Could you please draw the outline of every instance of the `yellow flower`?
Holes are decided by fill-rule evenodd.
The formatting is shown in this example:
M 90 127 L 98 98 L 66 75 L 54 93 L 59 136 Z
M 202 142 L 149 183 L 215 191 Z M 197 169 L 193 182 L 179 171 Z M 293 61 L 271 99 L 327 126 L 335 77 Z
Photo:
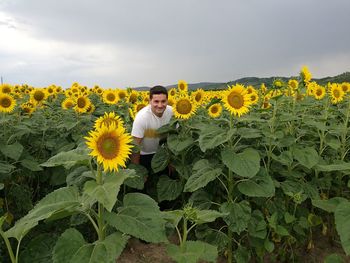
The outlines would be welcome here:
M 237 84 L 231 87 L 231 88 L 224 92 L 222 99 L 225 108 L 232 114 L 239 117 L 244 114 L 248 113 L 249 111 L 249 107 L 251 103 L 250 101 L 250 97 L 243 85 Z
M 248 93 L 248 96 L 249 94 L 251 104 L 253 105 L 258 103 L 259 97 L 257 92 L 251 92 L 253 93 Z
M 196 103 L 200 105 L 203 101 L 204 99 L 205 93 L 203 89 L 197 89 L 197 90 L 191 93 L 191 96 Z
M 300 72 L 301 79 L 302 79 L 305 84 L 308 84 L 311 80 L 312 76 L 307 66 L 303 66 Z
M 344 82 L 341 84 L 340 84 L 342 89 L 345 93 L 350 92 L 350 83 Z
M 139 102 L 139 103 L 134 104 L 134 108 L 133 111 L 135 115 L 136 117 L 136 115 L 140 110 L 146 106 L 147 106 L 147 104 L 143 102 Z
M 168 104 L 169 106 L 173 106 L 175 104 L 176 100 L 174 97 L 169 96 L 168 99 Z
M 37 104 L 41 104 L 45 101 L 47 97 L 47 93 L 45 89 L 41 88 L 37 88 L 33 90 L 32 90 L 30 94 L 30 100 L 37 105 Z
M 103 98 L 103 102 L 107 103 L 108 104 L 116 104 L 119 100 L 119 98 L 117 92 L 113 90 L 109 89 L 108 90 L 104 90 L 102 97 Z
M 89 108 L 91 104 L 91 102 L 89 98 L 84 96 L 80 96 L 76 98 L 76 104 L 74 108 L 76 112 L 81 113 L 86 113 Z
M 122 100 L 126 98 L 127 96 L 127 91 L 125 90 L 120 89 L 118 90 L 117 91 L 117 95 L 120 100 Z
M 316 84 L 313 89 L 313 94 L 316 99 L 319 100 L 323 99 L 326 93 L 326 91 L 325 87 L 324 87 L 320 85 Z
M 339 84 L 334 83 L 332 84 L 331 84 L 329 88 L 329 92 L 331 97 L 331 102 L 334 104 L 341 102 L 344 99 L 345 95 L 345 94 L 343 90 Z
M 9 113 L 11 113 L 14 109 L 16 105 L 16 101 L 12 96 L 7 93 L 0 93 L 0 112 Z
M 188 86 L 187 82 L 183 80 L 179 80 L 178 83 L 178 89 L 180 92 L 181 93 L 187 93 L 188 91 Z
M 128 95 L 127 99 L 129 103 L 130 102 L 131 104 L 135 104 L 136 103 L 138 99 L 138 95 L 137 91 L 132 90 Z
M 117 127 L 113 124 L 108 127 L 103 125 L 99 130 L 89 131 L 89 137 L 85 137 L 87 146 L 93 151 L 90 154 L 90 155 L 97 158 L 97 163 L 102 164 L 105 171 L 118 171 L 119 167 L 125 167 L 128 158 L 131 152 L 132 144 L 131 146 L 132 138 L 125 130 L 122 126 Z
M 175 88 L 171 88 L 168 92 L 169 98 L 170 96 L 173 97 L 178 94 L 177 93 L 177 92 Z
M 104 115 L 104 116 L 99 117 L 95 122 L 95 126 L 94 124 L 95 129 L 98 129 L 102 127 L 102 126 L 106 126 L 108 127 L 114 124 L 116 128 L 117 127 L 122 126 L 123 128 L 123 122 L 121 118 L 116 114 L 113 112 L 107 113 L 107 111 Z
M 221 115 L 222 111 L 222 107 L 220 103 L 216 103 L 212 105 L 208 108 L 208 113 L 210 117 L 214 118 L 218 118 Z
M 69 98 L 64 99 L 61 104 L 61 106 L 62 108 L 67 110 L 68 109 L 73 108 L 75 105 L 75 101 L 71 98 L 67 97 Z
M 22 111 L 26 114 L 30 115 L 35 111 L 35 107 L 32 103 L 28 102 L 26 103 L 22 103 L 20 107 L 21 107 Z
M 0 87 L 0 93 L 8 93 L 8 94 L 12 93 L 14 88 L 13 87 L 12 85 L 8 84 L 1 84 Z
M 193 100 L 192 98 L 186 95 L 181 95 L 183 96 L 178 97 L 173 105 L 173 109 L 175 117 L 178 118 L 184 119 L 188 119 L 195 113 L 197 105 Z
M 298 88 L 298 81 L 294 79 L 290 79 L 288 82 L 288 87 L 289 87 L 293 90 L 297 90 Z

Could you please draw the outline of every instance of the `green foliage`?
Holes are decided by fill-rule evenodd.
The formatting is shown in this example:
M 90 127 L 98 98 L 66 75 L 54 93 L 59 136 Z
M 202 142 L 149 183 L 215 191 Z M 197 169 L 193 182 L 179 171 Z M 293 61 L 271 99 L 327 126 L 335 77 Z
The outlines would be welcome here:
M 201 259 L 210 262 L 215 262 L 217 257 L 217 248 L 209 244 L 199 241 L 187 241 L 185 245 L 186 246 L 180 247 L 172 244 L 168 244 L 167 249 L 168 254 L 177 262 L 180 263 L 196 263 L 197 261 Z

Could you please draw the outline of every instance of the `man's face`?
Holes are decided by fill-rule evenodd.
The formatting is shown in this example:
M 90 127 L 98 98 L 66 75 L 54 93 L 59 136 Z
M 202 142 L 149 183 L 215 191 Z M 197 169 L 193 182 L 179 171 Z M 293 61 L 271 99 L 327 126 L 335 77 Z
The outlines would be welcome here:
M 154 94 L 151 99 L 150 102 L 152 112 L 159 117 L 161 117 L 163 114 L 166 108 L 168 102 L 167 98 L 165 94 Z

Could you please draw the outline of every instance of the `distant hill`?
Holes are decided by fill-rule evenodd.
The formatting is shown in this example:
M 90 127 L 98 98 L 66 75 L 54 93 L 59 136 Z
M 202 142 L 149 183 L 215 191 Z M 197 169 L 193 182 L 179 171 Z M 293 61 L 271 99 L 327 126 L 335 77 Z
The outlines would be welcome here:
M 228 83 L 222 82 L 204 82 L 188 84 L 189 90 L 195 90 L 201 88 L 204 90 L 217 90 L 226 89 L 228 85 L 238 84 L 236 83 L 242 84 L 246 86 L 251 85 L 255 87 L 259 87 L 263 82 L 267 86 L 271 86 L 275 79 L 280 79 L 286 82 L 290 79 L 295 77 L 282 77 L 277 76 L 273 77 L 264 78 L 252 77 L 248 77 L 242 78 L 232 81 L 226 82 Z M 311 79 L 321 85 L 325 85 L 329 82 L 334 83 L 350 82 L 350 72 L 346 72 L 336 76 L 316 79 Z M 135 90 L 149 90 L 150 87 L 136 87 Z M 169 89 L 177 86 L 177 84 L 173 84 L 165 87 Z

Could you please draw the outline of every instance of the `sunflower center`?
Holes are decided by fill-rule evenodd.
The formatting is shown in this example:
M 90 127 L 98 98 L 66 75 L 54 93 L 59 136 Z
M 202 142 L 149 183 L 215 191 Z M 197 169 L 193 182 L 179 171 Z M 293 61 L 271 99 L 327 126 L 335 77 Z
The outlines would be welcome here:
M 340 93 L 339 90 L 335 89 L 333 92 L 333 96 L 336 98 L 339 98 L 340 97 Z
M 5 93 L 10 93 L 11 92 L 11 88 L 7 87 L 3 87 L 2 92 Z
M 322 94 L 322 90 L 318 89 L 316 92 L 316 94 L 317 96 L 321 96 Z
M 127 95 L 123 92 L 119 92 L 118 95 L 120 99 L 124 99 L 126 96 Z
M 113 93 L 108 93 L 106 97 L 108 101 L 114 101 L 116 97 Z
M 256 100 L 256 96 L 255 95 L 251 95 L 251 101 L 255 101 Z
M 0 102 L 0 105 L 5 108 L 9 108 L 11 105 L 11 101 L 10 99 L 5 97 L 6 98 L 2 98 Z
M 97 147 L 100 154 L 106 159 L 112 159 L 116 157 L 118 155 L 119 151 L 119 142 L 118 138 L 110 134 L 106 134 L 106 135 L 100 137 L 97 142 Z
M 136 111 L 138 112 L 139 111 L 146 106 L 143 104 L 138 104 L 136 107 Z
M 185 86 L 182 82 L 179 86 L 180 91 L 181 90 L 184 90 L 185 88 Z
M 197 93 L 195 97 L 195 99 L 197 102 L 201 101 L 202 95 L 199 93 Z
M 44 92 L 40 91 L 38 91 L 34 93 L 34 99 L 37 101 L 42 101 L 43 100 L 45 96 Z
M 237 93 L 233 92 L 231 92 L 228 96 L 228 104 L 232 107 L 236 109 L 240 109 L 244 104 L 244 100 L 243 96 Z
M 78 98 L 77 103 L 78 107 L 80 108 L 84 108 L 86 105 L 86 101 L 83 97 L 79 97 L 81 98 Z
M 218 112 L 218 107 L 217 106 L 213 106 L 212 108 L 211 106 L 211 113 L 215 114 L 216 113 Z
M 191 112 L 192 108 L 192 106 L 189 100 L 185 99 L 181 99 L 181 101 L 180 99 L 176 105 L 176 109 L 178 113 L 185 115 L 185 114 L 189 114 Z
M 131 94 L 129 98 L 129 100 L 131 103 L 135 103 L 137 100 L 137 96 L 135 94 Z
M 67 108 L 71 108 L 75 105 L 70 101 L 69 101 L 65 103 L 65 107 Z

